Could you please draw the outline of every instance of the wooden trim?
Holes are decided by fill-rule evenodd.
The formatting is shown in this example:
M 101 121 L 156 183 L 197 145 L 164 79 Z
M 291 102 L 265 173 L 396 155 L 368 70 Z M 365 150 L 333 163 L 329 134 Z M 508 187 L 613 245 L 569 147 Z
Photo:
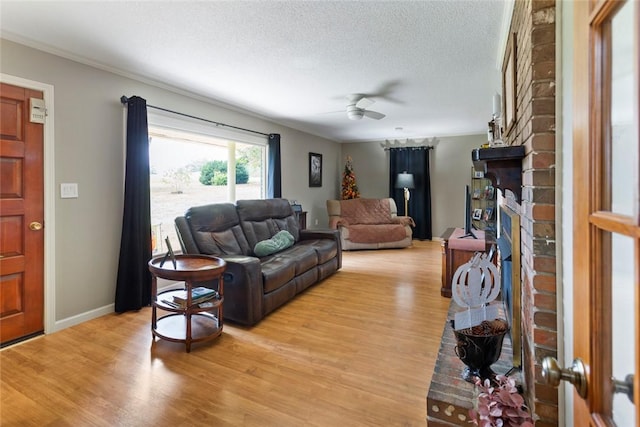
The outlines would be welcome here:
M 640 376 L 639 372 L 640 362 L 640 310 L 638 309 L 640 306 L 640 260 L 638 259 L 640 252 L 640 206 L 637 206 L 636 217 L 631 220 L 635 227 L 635 243 L 634 248 L 636 256 L 635 265 L 635 277 L 634 286 L 636 290 L 634 303 L 635 311 L 635 335 L 634 342 L 636 354 L 635 366 L 636 368 L 636 374 L 634 377 L 635 415 L 636 423 L 640 418 L 640 405 L 637 400 L 640 395 Z M 635 99 L 636 119 L 636 135 L 637 141 L 640 141 L 640 71 L 635 71 L 634 80 L 636 91 Z M 636 43 L 640 43 L 640 6 L 636 3 L 634 23 Z M 637 177 L 636 188 L 640 189 L 640 153 L 637 160 L 637 167 L 639 172 Z M 640 70 L 640 58 L 636 56 L 635 70 Z
M 636 354 L 635 367 L 636 365 L 636 373 L 634 377 L 635 415 L 636 420 L 640 420 L 640 406 L 637 402 L 638 396 L 640 396 L 640 375 L 638 375 L 638 368 L 640 356 L 638 353 L 640 350 L 640 325 L 640 310 L 636 309 L 640 306 L 640 261 L 636 259 L 635 264 L 635 292 L 634 303 L 636 308 L 635 313 L 635 332 L 634 342 Z M 634 248 L 636 254 L 640 254 L 640 238 L 636 238 Z M 640 24 L 640 8 L 638 8 L 638 18 L 636 24 L 636 28 L 640 28 L 638 25 Z
M 506 52 L 502 67 L 502 82 L 503 106 L 502 106 L 504 122 L 503 124 L 504 128 L 503 139 L 509 134 L 517 119 L 517 54 L 516 41 L 517 33 L 513 32 L 508 39 Z
M 611 255 L 611 237 L 593 225 L 589 226 L 589 220 L 591 213 L 597 210 L 610 210 L 610 191 L 610 133 L 607 126 L 610 115 L 610 84 L 607 80 L 610 76 L 610 68 L 611 55 L 609 46 L 611 38 L 610 24 L 608 18 L 600 13 L 591 23 L 590 28 L 589 68 L 592 72 L 590 82 L 590 99 L 591 113 L 589 125 L 590 131 L 590 138 L 588 150 L 590 154 L 590 192 L 589 215 L 579 219 L 586 224 L 592 239 L 589 248 L 590 258 L 588 262 L 590 295 L 589 305 L 591 313 L 589 324 L 591 338 L 590 343 L 591 362 L 589 366 L 589 409 L 592 414 L 610 414 L 612 410 L 612 393 L 610 381 L 605 380 L 611 377 L 612 352 L 601 349 L 612 349 L 611 327 L 611 310 L 599 310 L 600 307 L 611 307 L 610 265 Z M 603 6 L 600 10 L 608 9 Z
M 601 229 L 611 232 L 621 234 L 636 239 L 640 238 L 640 230 L 632 217 L 607 211 L 596 211 L 590 215 L 590 223 Z
M 589 20 L 589 2 L 574 2 L 574 43 L 573 104 L 574 108 L 573 121 L 573 183 L 589 182 L 590 155 L 589 150 L 589 77 L 590 71 L 588 57 L 589 27 L 583 24 Z M 591 355 L 588 347 L 590 330 L 578 325 L 588 325 L 590 317 L 590 288 L 585 285 L 589 283 L 589 253 L 583 249 L 590 247 L 590 236 L 588 224 L 578 219 L 588 217 L 589 213 L 590 194 L 586 185 L 574 185 L 574 217 L 573 260 L 574 279 L 573 307 L 582 309 L 574 309 L 574 357 L 580 357 L 587 366 L 591 364 Z M 574 390 L 574 425 L 586 426 L 590 424 L 590 411 L 586 401 L 580 398 Z M 592 381 L 590 372 L 587 380 Z
M 612 233 L 629 236 L 636 239 L 636 247 L 640 233 L 637 222 L 629 216 L 611 212 L 612 137 L 610 128 L 611 116 L 611 18 L 625 2 L 615 0 L 596 2 L 575 2 L 574 7 L 574 53 L 574 184 L 574 268 L 574 307 L 581 309 L 574 311 L 574 357 L 581 357 L 588 366 L 588 396 L 586 402 L 576 396 L 574 404 L 574 425 L 597 426 L 614 425 L 611 417 L 613 404 L 612 367 L 612 263 Z M 633 342 L 638 350 L 638 339 L 637 335 Z M 636 312 L 636 325 L 640 322 Z
M 521 234 L 520 215 L 504 204 L 499 207 L 499 215 L 503 213 L 509 217 L 511 222 L 510 230 L 501 229 L 501 236 L 506 234 L 507 238 L 510 242 L 512 250 L 511 259 L 512 259 L 511 270 L 512 290 L 511 288 L 512 302 L 511 312 L 512 318 L 510 321 L 512 326 L 510 335 L 512 342 L 513 367 L 522 367 L 522 305 L 521 260 Z M 500 227 L 505 227 L 503 223 Z

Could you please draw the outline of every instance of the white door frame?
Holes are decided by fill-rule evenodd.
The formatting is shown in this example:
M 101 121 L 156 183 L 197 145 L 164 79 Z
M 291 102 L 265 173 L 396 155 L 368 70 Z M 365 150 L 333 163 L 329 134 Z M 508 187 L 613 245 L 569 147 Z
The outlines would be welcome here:
M 54 150 L 54 86 L 49 84 L 30 80 L 6 74 L 0 72 L 0 82 L 43 92 L 47 115 L 44 126 L 44 157 L 43 161 L 44 185 L 44 305 L 44 334 L 55 332 L 55 204 L 56 196 Z

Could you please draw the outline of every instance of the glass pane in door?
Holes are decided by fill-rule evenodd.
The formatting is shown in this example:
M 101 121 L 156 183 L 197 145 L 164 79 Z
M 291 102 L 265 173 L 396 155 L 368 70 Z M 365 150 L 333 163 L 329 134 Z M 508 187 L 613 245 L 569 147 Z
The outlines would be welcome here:
M 634 79 L 634 62 L 637 62 L 637 56 L 633 54 L 639 50 L 634 39 L 634 10 L 637 6 L 635 1 L 627 1 L 611 20 L 611 124 L 611 181 L 612 211 L 637 218 L 638 196 L 638 161 L 639 157 L 638 138 L 637 84 Z M 637 255 L 632 238 L 612 233 L 611 237 L 612 251 L 611 255 L 612 317 L 612 373 L 614 378 L 621 381 L 629 374 L 635 374 L 634 369 L 636 357 L 635 338 L 636 334 L 635 321 L 634 269 Z M 636 425 L 634 405 L 625 394 L 615 393 L 613 399 L 613 418 L 617 426 L 629 426 Z
M 632 238 L 612 233 L 612 257 L 611 261 L 612 271 L 611 281 L 612 285 L 612 343 L 613 377 L 623 381 L 628 374 L 634 374 L 635 346 L 635 337 L 637 333 L 635 329 L 634 290 L 634 242 Z M 625 394 L 615 393 L 613 403 L 613 416 L 618 426 L 631 426 L 636 425 L 633 403 L 629 400 Z
M 637 215 L 636 209 L 638 202 L 637 185 L 631 185 L 638 182 L 638 136 L 635 119 L 638 115 L 637 110 L 637 90 L 634 80 L 634 62 L 638 59 L 632 54 L 638 51 L 637 45 L 634 48 L 633 28 L 633 10 L 637 2 L 627 1 L 625 5 L 616 13 L 612 20 L 611 45 L 611 113 L 612 155 L 612 203 L 611 210 L 617 213 L 632 216 Z

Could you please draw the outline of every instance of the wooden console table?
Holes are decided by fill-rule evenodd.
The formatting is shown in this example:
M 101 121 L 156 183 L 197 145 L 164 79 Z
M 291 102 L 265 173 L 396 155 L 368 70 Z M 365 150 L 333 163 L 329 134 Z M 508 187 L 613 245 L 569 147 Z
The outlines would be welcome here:
M 457 269 L 462 265 L 469 261 L 473 255 L 478 249 L 462 249 L 450 248 L 449 240 L 456 230 L 455 228 L 448 228 L 442 235 L 442 275 L 441 296 L 450 298 L 452 294 L 451 286 L 453 277 Z M 494 243 L 492 239 L 484 239 L 484 232 L 476 230 L 474 232 L 482 235 L 484 242 L 484 249 L 479 249 L 488 252 Z M 495 255 L 493 260 L 495 263 Z
M 153 258 L 148 264 L 152 277 L 152 336 L 169 341 L 184 343 L 186 347 L 186 352 L 190 352 L 192 343 L 213 339 L 222 333 L 223 321 L 222 305 L 224 300 L 223 293 L 223 274 L 226 268 L 226 262 L 220 258 L 204 255 L 175 255 L 175 266 L 171 259 L 167 259 L 162 265 L 163 257 Z M 205 302 L 198 304 L 192 304 L 192 293 L 193 283 L 216 281 L 218 297 L 213 297 Z M 171 289 L 157 293 L 157 277 L 166 279 L 185 282 L 185 289 Z M 173 303 L 173 296 L 184 293 L 185 290 L 187 298 L 186 304 L 183 308 Z M 158 318 L 158 308 L 169 313 Z

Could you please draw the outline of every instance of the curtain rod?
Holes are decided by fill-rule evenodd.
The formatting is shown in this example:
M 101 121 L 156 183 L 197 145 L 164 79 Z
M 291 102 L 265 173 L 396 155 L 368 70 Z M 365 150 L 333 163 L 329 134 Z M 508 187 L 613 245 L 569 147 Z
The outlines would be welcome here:
M 265 136 L 269 136 L 269 134 L 253 130 L 235 126 L 226 124 L 195 116 L 171 110 L 165 108 L 159 107 L 153 105 L 147 104 L 147 107 L 186 117 L 210 123 L 214 124 L 216 126 L 221 126 L 248 132 Z M 125 105 L 128 101 L 128 97 L 123 95 L 120 99 L 121 103 Z
M 429 146 L 409 146 L 389 147 L 384 147 L 385 152 L 386 151 L 394 149 L 424 149 L 431 150 L 435 148 L 435 146 L 427 145 Z
M 403 141 L 395 140 L 391 141 L 387 139 L 379 144 L 386 151 L 393 149 L 424 149 L 431 150 L 435 148 L 440 142 L 436 136 L 431 138 L 425 138 L 420 141 L 413 138 L 408 138 Z

